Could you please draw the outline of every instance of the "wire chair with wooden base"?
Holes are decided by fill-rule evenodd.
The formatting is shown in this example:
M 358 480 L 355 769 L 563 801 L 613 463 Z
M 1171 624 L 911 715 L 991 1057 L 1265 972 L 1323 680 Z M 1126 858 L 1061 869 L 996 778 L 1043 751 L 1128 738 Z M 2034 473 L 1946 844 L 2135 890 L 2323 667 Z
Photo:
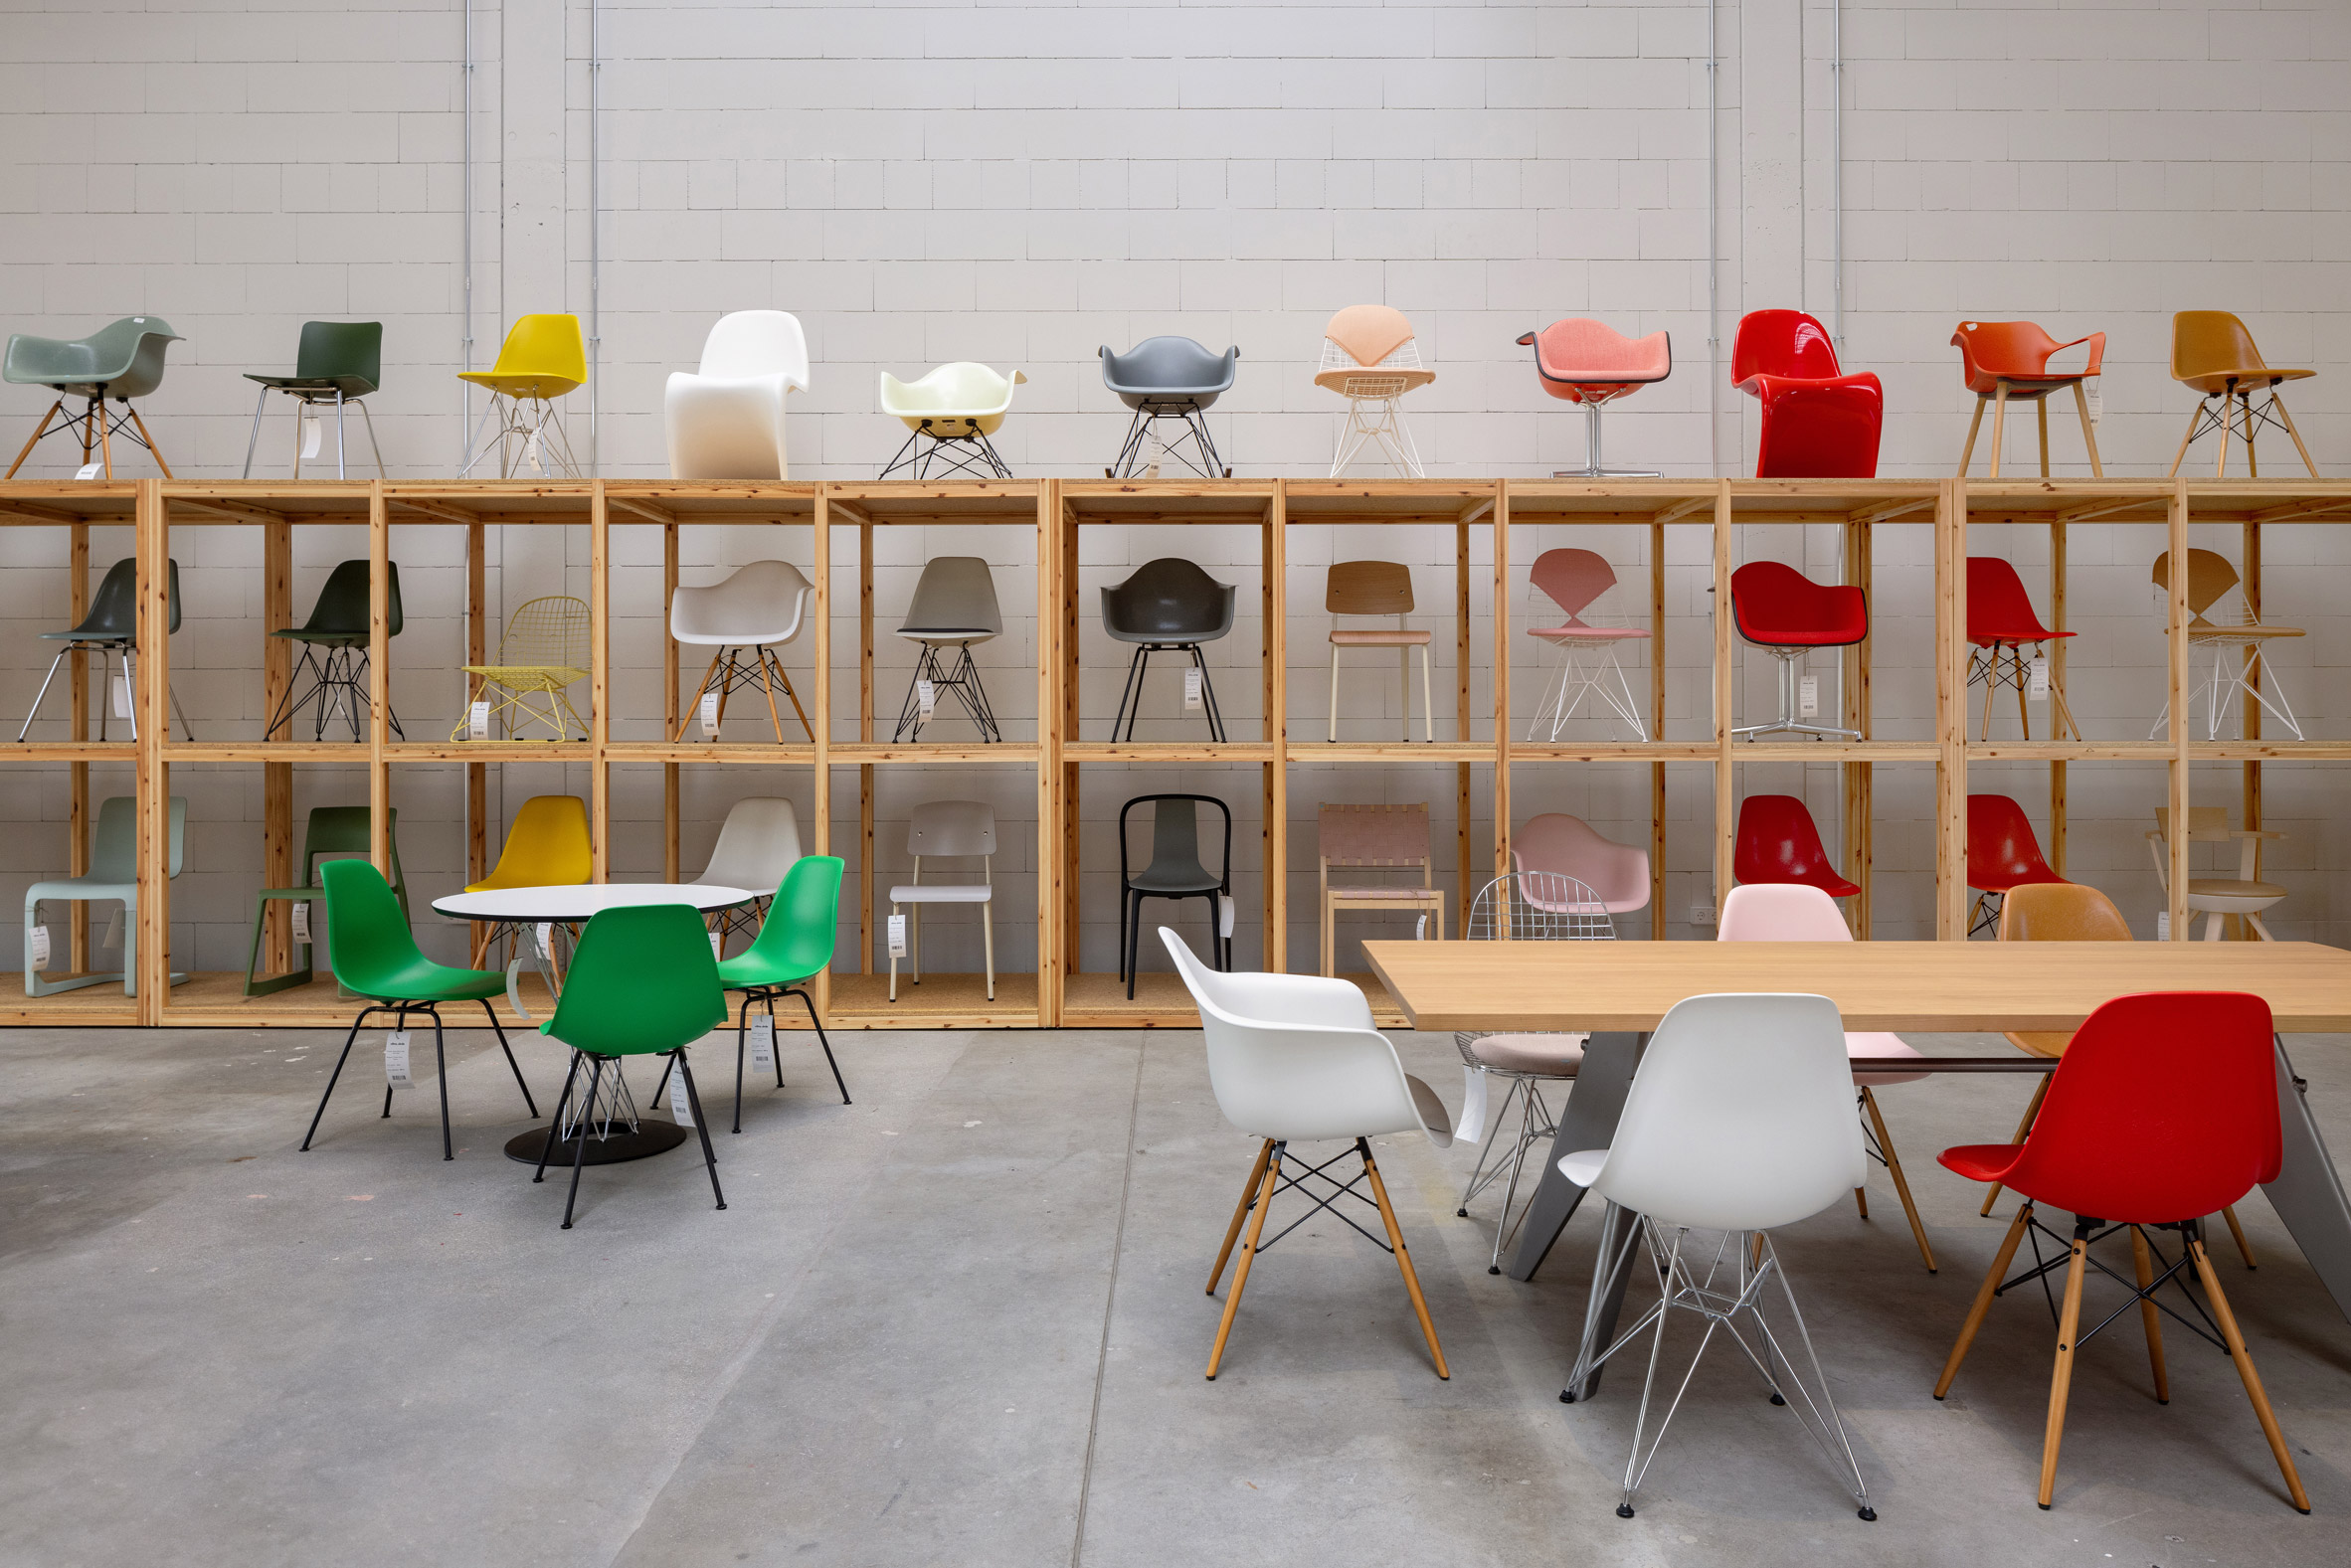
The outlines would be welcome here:
M 2093 477 L 2104 478 L 2094 433 L 2095 413 L 2087 384 L 2101 375 L 2105 333 L 2095 332 L 2070 342 L 2059 343 L 2030 321 L 1989 322 L 1962 321 L 1950 342 L 1961 350 L 1963 379 L 1977 399 L 1957 473 L 1966 477 L 1987 403 L 1994 410 L 1989 474 L 2001 476 L 2006 416 L 2010 402 L 2033 402 L 2038 416 L 2041 477 L 2050 477 L 2048 401 L 2055 393 L 2072 388 Z M 2052 373 L 2047 365 L 2057 353 L 2088 343 L 2087 367 L 2081 371 Z
M 2241 319 L 2227 311 L 2188 311 L 2175 314 L 2171 360 L 2172 378 L 2201 397 L 2167 476 L 2176 476 L 2193 441 L 2211 433 L 2220 435 L 2217 476 L 2227 477 L 2231 437 L 2243 438 L 2250 476 L 2259 478 L 2256 436 L 2261 427 L 2285 430 L 2313 479 L 2319 475 L 2278 390 L 2284 382 L 2314 377 L 2313 370 L 2268 367 Z M 2266 389 L 2268 401 L 2257 410 L 2253 397 Z
M 568 742 L 574 726 L 586 740 L 590 726 L 568 703 L 567 688 L 590 675 L 590 611 L 586 602 L 564 595 L 528 600 L 510 618 L 493 664 L 461 667 L 470 677 L 466 715 L 450 734 L 452 742 L 467 740 L 472 731 L 471 708 L 478 703 L 486 704 L 483 739 L 493 721 L 512 739 L 530 739 L 516 734 L 517 728 L 537 724 L 554 732 L 541 740 Z
M 777 649 L 795 640 L 803 628 L 814 585 L 791 563 L 772 560 L 748 563 L 714 586 L 676 589 L 670 605 L 670 636 L 682 646 L 713 647 L 711 661 L 670 742 L 680 742 L 710 704 L 704 731 L 715 742 L 730 694 L 755 687 L 764 695 L 778 745 L 787 741 L 776 700 L 779 689 L 792 706 L 809 742 L 814 743 L 813 730 Z
M 1416 929 L 1423 940 L 1443 941 L 1445 893 L 1434 886 L 1429 811 L 1427 804 L 1323 804 L 1318 815 L 1319 851 L 1320 974 L 1336 975 L 1336 920 L 1342 911 L 1415 912 L 1420 918 Z M 1333 886 L 1330 873 L 1335 869 L 1414 870 L 1421 872 L 1421 885 L 1361 883 Z
M 2035 679 L 2024 654 L 2028 644 L 2038 665 L 2050 641 L 2076 636 L 2073 631 L 2052 629 L 2041 623 L 2013 564 L 1995 557 L 1969 557 L 1966 562 L 1966 636 L 1971 646 L 1967 682 L 1985 686 L 1981 739 L 1988 740 L 1994 693 L 2005 687 L 2016 691 L 2022 738 L 2030 740 L 2029 696 Z M 2050 740 L 2063 740 L 2070 728 L 2076 740 L 2082 738 L 2054 672 L 2045 683 L 2052 705 Z
M 2241 584 L 2235 568 L 2217 552 L 2192 548 L 2188 553 L 2188 607 L 2192 612 L 2186 635 L 2191 649 L 2211 649 L 2213 668 L 2185 698 L 2190 719 L 2197 696 L 2207 703 L 2207 740 L 2217 740 L 2223 719 L 2248 695 L 2298 740 L 2304 738 L 2285 693 L 2271 678 L 2265 648 L 2271 640 L 2304 636 L 2303 628 L 2262 622 L 2249 596 L 2240 601 L 2238 621 L 2214 621 L 2205 612 Z M 2170 554 L 2167 550 L 2155 560 L 2151 579 L 2158 591 L 2169 592 Z M 2161 736 L 2168 726 L 2168 699 L 2149 732 L 2150 740 Z M 2229 666 L 2230 649 L 2240 650 L 2236 669 Z
M 1331 650 L 1331 693 L 1327 740 L 1337 742 L 1342 648 L 1394 648 L 1398 654 L 1402 711 L 1401 740 L 1409 742 L 1411 655 L 1418 649 L 1422 692 L 1424 743 L 1434 741 L 1429 650 L 1433 635 L 1428 628 L 1410 628 L 1405 621 L 1415 609 L 1408 567 L 1396 562 L 1355 561 L 1334 564 L 1327 573 L 1326 611 L 1334 617 L 1395 615 L 1394 626 L 1346 626 L 1335 623 L 1328 634 Z

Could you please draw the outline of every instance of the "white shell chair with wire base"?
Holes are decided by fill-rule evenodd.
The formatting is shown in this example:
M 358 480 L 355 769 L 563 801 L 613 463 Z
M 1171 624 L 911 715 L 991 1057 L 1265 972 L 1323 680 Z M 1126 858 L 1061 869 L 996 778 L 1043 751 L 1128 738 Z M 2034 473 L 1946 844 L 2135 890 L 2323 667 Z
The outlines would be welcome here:
M 1338 478 L 1367 448 L 1382 456 L 1403 476 L 1425 478 L 1425 471 L 1400 406 L 1403 395 L 1434 381 L 1436 373 L 1422 364 L 1411 324 L 1403 313 L 1385 305 L 1363 304 L 1343 308 L 1326 324 L 1322 356 L 1314 379 L 1317 386 L 1341 395 L 1349 408 L 1337 441 L 1329 477 Z
M 1451 1121 L 1430 1086 L 1405 1073 L 1392 1043 L 1374 1027 L 1364 993 L 1348 981 L 1274 973 L 1220 973 L 1206 967 L 1174 932 L 1158 929 L 1198 1010 L 1212 1089 L 1224 1118 L 1245 1133 L 1262 1140 L 1205 1289 L 1211 1299 L 1237 1239 L 1242 1246 L 1205 1374 L 1212 1381 L 1218 1372 L 1253 1263 L 1261 1253 L 1321 1211 L 1340 1219 L 1394 1256 L 1438 1377 L 1451 1375 L 1368 1139 L 1382 1134 L 1420 1132 L 1439 1149 L 1452 1143 Z M 1311 1207 L 1270 1241 L 1263 1236 L 1274 1197 L 1284 1189 L 1302 1192 Z M 1375 1208 L 1385 1233 L 1384 1243 L 1336 1205 L 1345 1198 Z M 1316 1164 L 1290 1152 L 1293 1143 L 1344 1139 L 1350 1146 Z M 1328 1171 L 1351 1154 L 1361 1160 L 1361 1171 L 1345 1182 Z M 1370 1197 L 1355 1189 L 1367 1180 Z
M 919 643 L 921 649 L 893 735 L 893 741 L 919 741 L 922 728 L 935 715 L 940 698 L 952 694 L 979 731 L 984 744 L 1003 740 L 971 649 L 973 644 L 989 640 L 1002 632 L 1002 619 L 989 562 L 979 557 L 940 557 L 927 562 L 896 636 Z M 943 656 L 943 649 L 954 648 L 953 659 Z
M 878 475 L 885 479 L 905 469 L 916 480 L 962 474 L 984 478 L 1011 476 L 991 440 L 1006 417 L 1016 386 L 1026 382 L 1025 373 L 1015 370 L 1008 377 L 975 362 L 954 362 L 937 368 L 913 382 L 903 382 L 886 372 L 880 372 L 878 402 L 882 412 L 900 420 L 911 434 Z
M 1617 1515 L 1634 1517 L 1633 1499 L 1717 1330 L 1728 1335 L 1759 1374 L 1772 1404 L 1789 1410 L 1827 1456 L 1867 1521 L 1877 1517 L 1790 1284 L 1767 1233 L 1821 1213 L 1861 1180 L 1865 1167 L 1860 1132 L 1848 1109 L 1850 1082 L 1841 1019 L 1831 999 L 1805 994 L 1715 994 L 1685 998 L 1660 1021 L 1641 1057 L 1609 1147 L 1568 1153 L 1557 1161 L 1562 1175 L 1607 1202 L 1596 1294 L 1618 1292 L 1636 1253 L 1645 1250 L 1660 1297 L 1607 1345 L 1582 1344 L 1562 1399 L 1590 1398 L 1590 1379 L 1600 1365 L 1653 1328 L 1647 1370 Z M 1667 1316 L 1679 1309 L 1707 1319 L 1705 1335 L 1644 1453 Z M 1801 1367 L 1764 1315 L 1766 1286 L 1776 1282 L 1803 1354 Z M 1718 1244 L 1691 1236 L 1692 1231 L 1719 1233 Z
M 736 800 L 724 818 L 706 868 L 689 885 L 774 890 L 804 853 L 794 804 L 789 798 L 752 796 Z M 712 932 L 720 938 L 722 959 L 726 941 L 736 930 L 756 934 L 774 897 L 772 890 L 743 905 L 720 912 L 710 918 Z
M 907 852 L 914 860 L 913 881 L 889 888 L 892 919 L 907 911 L 905 949 L 912 961 L 912 984 L 921 984 L 921 912 L 925 905 L 978 905 L 981 916 L 988 1001 L 995 1000 L 993 931 L 993 856 L 997 849 L 994 808 L 986 802 L 971 800 L 934 800 L 915 806 L 908 819 Z M 978 859 L 981 863 L 981 881 L 965 883 L 922 883 L 924 858 Z M 897 1001 L 898 954 L 893 946 L 890 956 L 889 1001 Z
M 754 686 L 763 692 L 779 746 L 786 738 L 776 701 L 779 688 L 790 702 L 808 740 L 814 744 L 813 731 L 777 649 L 795 639 L 803 629 L 814 585 L 795 567 L 779 560 L 750 562 L 713 587 L 676 589 L 670 607 L 670 636 L 682 646 L 709 646 L 716 650 L 671 742 L 676 744 L 696 722 L 705 698 L 715 698 L 713 721 L 705 728 L 715 742 L 730 694 Z
M 806 336 L 798 319 L 788 312 L 765 309 L 726 313 L 710 328 L 696 372 L 672 372 L 664 389 L 664 423 L 671 479 L 771 481 L 789 479 L 786 429 L 788 394 L 809 391 L 810 369 Z
M 507 738 L 567 742 L 575 726 L 585 740 L 590 728 L 568 701 L 567 689 L 590 675 L 590 610 L 585 601 L 566 596 L 547 596 L 525 602 L 510 618 L 493 663 L 461 667 L 471 680 L 464 716 L 451 732 L 451 742 L 464 742 L 471 734 L 473 705 L 484 704 L 484 740 L 492 720 L 505 729 Z M 545 736 L 523 736 L 517 731 L 538 724 L 553 732 Z

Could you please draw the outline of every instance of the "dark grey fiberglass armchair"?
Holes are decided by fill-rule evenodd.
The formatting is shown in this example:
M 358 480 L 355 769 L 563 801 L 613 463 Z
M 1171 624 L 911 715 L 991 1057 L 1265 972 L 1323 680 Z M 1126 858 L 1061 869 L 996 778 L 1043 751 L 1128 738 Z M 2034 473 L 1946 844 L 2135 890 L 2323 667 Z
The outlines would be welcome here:
M 118 431 L 150 451 L 165 479 L 173 477 L 130 400 L 151 395 L 163 380 L 167 344 L 181 340 L 160 317 L 138 316 L 120 319 L 82 340 L 56 340 L 16 333 L 8 340 L 0 379 L 12 384 L 48 386 L 60 394 L 4 477 L 14 478 L 69 397 L 87 399 L 83 414 L 68 416 L 55 427 L 60 432 L 81 428 L 84 466 L 98 452 L 106 479 L 111 479 L 110 436 Z M 121 413 L 108 417 L 103 404 L 110 398 L 121 404 Z
M 1155 336 L 1144 341 L 1122 356 L 1104 346 L 1099 349 L 1106 384 L 1135 414 L 1116 464 L 1105 470 L 1109 477 L 1131 477 L 1149 465 L 1143 455 L 1160 420 L 1176 420 L 1186 428 L 1174 444 L 1159 438 L 1157 447 L 1204 477 L 1230 477 L 1230 469 L 1222 464 L 1202 416 L 1219 395 L 1233 387 L 1239 354 L 1236 345 L 1217 356 L 1193 339 L 1177 336 Z M 1194 453 L 1187 457 L 1178 448 L 1187 434 Z
M 1116 742 L 1122 722 L 1131 741 L 1150 653 L 1157 651 L 1188 652 L 1200 675 L 1203 704 L 1214 742 L 1227 739 L 1200 644 L 1221 638 L 1231 631 L 1235 610 L 1236 588 L 1217 583 L 1195 564 L 1173 557 L 1150 561 L 1117 587 L 1101 589 L 1102 620 L 1110 638 L 1137 646 L 1111 737 Z

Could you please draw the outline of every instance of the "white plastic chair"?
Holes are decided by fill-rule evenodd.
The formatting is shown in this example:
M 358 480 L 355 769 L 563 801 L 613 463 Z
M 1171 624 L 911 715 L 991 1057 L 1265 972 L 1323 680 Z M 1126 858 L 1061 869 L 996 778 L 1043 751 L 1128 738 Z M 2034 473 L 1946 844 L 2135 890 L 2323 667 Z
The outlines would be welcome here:
M 777 310 L 747 310 L 723 315 L 707 336 L 697 373 L 672 372 L 665 387 L 664 412 L 671 478 L 699 480 L 780 480 L 789 478 L 785 424 L 787 393 L 809 390 L 810 366 L 805 334 L 796 316 Z
M 746 797 L 735 802 L 724 819 L 708 864 L 690 885 L 744 888 L 762 893 L 752 904 L 719 913 L 714 929 L 723 946 L 729 934 L 737 928 L 755 931 L 778 886 L 803 852 L 793 801 L 779 797 Z
M 983 800 L 945 800 L 920 803 L 910 814 L 906 850 L 914 859 L 913 881 L 889 889 L 892 917 L 908 907 L 906 950 L 912 960 L 912 983 L 921 984 L 921 909 L 926 904 L 980 905 L 983 929 L 988 1000 L 996 999 L 994 967 L 992 858 L 997 847 L 993 807 Z M 924 857 L 979 858 L 983 879 L 976 883 L 921 883 Z M 890 957 L 889 1001 L 897 1001 L 898 954 L 894 945 Z
M 1852 936 L 1834 899 L 1822 889 L 1800 884 L 1750 884 L 1733 888 L 1722 904 L 1717 938 L 1720 941 L 1849 942 Z M 1938 1266 L 1872 1089 L 1921 1080 L 1925 1072 L 1854 1072 L 1860 1116 L 1865 1120 L 1870 1154 L 1888 1169 L 1928 1272 L 1936 1272 Z M 1893 1032 L 1846 1032 L 1849 1057 L 1923 1059 L 1921 1054 Z M 1866 1189 L 1857 1183 L 1853 1195 L 1862 1218 L 1868 1218 Z
M 989 563 L 980 557 L 940 557 L 927 562 L 896 635 L 920 643 L 922 650 L 908 688 L 892 740 L 919 741 L 921 730 L 943 694 L 952 693 L 978 728 L 984 743 L 1001 742 L 1001 732 L 989 703 L 971 647 L 1002 633 L 1002 620 Z M 942 658 L 942 648 L 958 649 L 952 662 Z M 925 683 L 931 687 L 929 703 L 923 701 Z
M 756 684 L 763 689 L 779 745 L 786 740 L 775 701 L 778 687 L 790 701 L 812 745 L 814 733 L 776 649 L 796 638 L 802 630 L 814 585 L 792 564 L 773 560 L 749 563 L 715 586 L 676 589 L 670 607 L 670 635 L 682 645 L 715 647 L 716 651 L 671 743 L 684 739 L 706 694 L 716 694 L 716 721 L 710 728 L 715 740 L 730 693 Z
M 953 362 L 937 368 L 912 383 L 903 382 L 886 372 L 880 373 L 878 401 L 881 411 L 901 420 L 911 432 L 906 441 L 878 475 L 883 479 L 906 467 L 917 480 L 963 473 L 984 477 L 1011 477 L 990 440 L 1009 409 L 1014 388 L 1027 380 L 1017 369 L 1008 377 L 975 362 Z
M 1215 1379 L 1254 1258 L 1273 1243 L 1261 1240 L 1273 1198 L 1284 1186 L 1304 1192 L 1313 1207 L 1275 1237 L 1275 1242 L 1319 1211 L 1331 1213 L 1394 1255 L 1439 1377 L 1451 1375 L 1367 1138 L 1386 1133 L 1419 1132 L 1440 1148 L 1452 1143 L 1451 1121 L 1430 1086 L 1404 1072 L 1392 1044 L 1374 1027 L 1365 994 L 1349 981 L 1287 974 L 1217 972 L 1206 967 L 1172 929 L 1158 930 L 1198 1009 L 1213 1093 L 1226 1120 L 1262 1141 L 1205 1290 L 1211 1298 L 1246 1217 L 1248 1230 L 1205 1373 Z M 1291 1142 L 1348 1139 L 1352 1148 L 1291 1175 L 1283 1168 Z M 1376 1207 L 1387 1237 L 1383 1244 L 1334 1204 L 1345 1196 Z M 1361 1159 L 1362 1170 L 1345 1183 L 1325 1172 L 1351 1152 Z M 1307 1190 L 1307 1180 L 1321 1180 L 1329 1192 Z M 1370 1199 L 1354 1189 L 1367 1179 Z
M 1633 1517 L 1632 1499 L 1717 1329 L 1728 1334 L 1760 1373 L 1774 1404 L 1784 1404 L 1846 1474 L 1863 1520 L 1877 1517 L 1788 1281 L 1767 1232 L 1822 1212 L 1862 1178 L 1866 1165 L 1859 1130 L 1845 1108 L 1850 1083 L 1836 1003 L 1823 996 L 1798 994 L 1715 994 L 1685 998 L 1662 1019 L 1640 1059 L 1609 1148 L 1568 1153 L 1557 1162 L 1562 1175 L 1608 1202 L 1610 1224 L 1602 1236 L 1624 1238 L 1594 1291 L 1616 1292 L 1638 1246 L 1645 1241 L 1661 1298 L 1605 1347 L 1582 1345 L 1567 1388 L 1579 1391 L 1598 1366 L 1654 1324 L 1647 1374 L 1617 1514 Z M 1707 1318 L 1705 1334 L 1645 1455 L 1642 1447 L 1668 1312 L 1677 1308 Z M 1812 1376 L 1809 1389 L 1762 1313 L 1764 1285 L 1776 1276 Z M 1724 1233 L 1715 1249 L 1688 1246 L 1692 1229 Z

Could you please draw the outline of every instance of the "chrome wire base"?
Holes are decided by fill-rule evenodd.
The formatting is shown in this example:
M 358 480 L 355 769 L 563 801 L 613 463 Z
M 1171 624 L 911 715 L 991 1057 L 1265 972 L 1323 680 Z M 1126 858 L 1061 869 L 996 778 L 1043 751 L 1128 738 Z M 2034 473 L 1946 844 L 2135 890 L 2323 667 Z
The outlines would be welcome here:
M 1521 1175 L 1531 1149 L 1547 1146 L 1556 1133 L 1555 1119 L 1540 1095 L 1538 1078 L 1481 1066 L 1478 1072 L 1507 1081 L 1503 1101 L 1457 1206 L 1457 1217 L 1468 1217 L 1468 1204 L 1496 1181 L 1508 1177 L 1502 1208 L 1498 1217 L 1489 1275 L 1499 1275 L 1499 1254 L 1512 1239 L 1533 1203 L 1533 1197 L 1512 1217 Z M 1515 1100 L 1519 1108 L 1518 1127 L 1505 1147 L 1505 1135 Z

